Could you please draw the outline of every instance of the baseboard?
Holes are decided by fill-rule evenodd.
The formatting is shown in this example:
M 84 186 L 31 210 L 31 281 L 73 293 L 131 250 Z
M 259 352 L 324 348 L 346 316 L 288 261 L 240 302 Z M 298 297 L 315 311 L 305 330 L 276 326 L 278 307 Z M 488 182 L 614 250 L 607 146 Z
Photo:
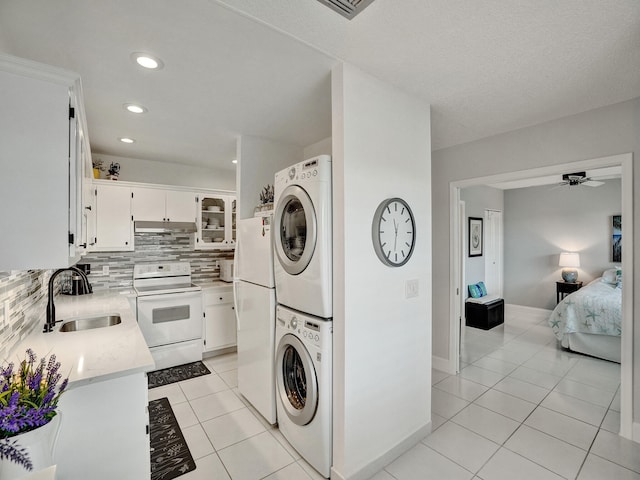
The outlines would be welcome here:
M 451 363 L 447 358 L 432 356 L 432 368 L 441 371 L 445 372 L 451 375 L 453 375 L 456 373 Z
M 640 423 L 634 422 L 632 424 L 632 430 L 631 432 L 632 438 L 629 439 L 635 442 L 640 442 Z
M 430 422 L 420 428 L 376 459 L 358 470 L 351 475 L 345 476 L 331 468 L 331 480 L 367 480 L 381 471 L 384 467 L 392 462 L 415 446 L 423 439 L 431 433 L 431 429 L 432 423 Z

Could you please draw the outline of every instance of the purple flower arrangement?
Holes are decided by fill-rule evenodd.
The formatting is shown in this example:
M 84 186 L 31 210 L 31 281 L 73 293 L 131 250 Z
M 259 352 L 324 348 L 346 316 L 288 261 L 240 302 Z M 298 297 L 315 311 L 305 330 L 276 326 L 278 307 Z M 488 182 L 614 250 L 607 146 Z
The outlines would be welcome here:
M 51 354 L 48 361 L 44 357 L 38 362 L 35 354 L 31 349 L 27 349 L 25 359 L 21 361 L 16 371 L 13 362 L 0 369 L 0 459 L 6 459 L 16 462 L 30 471 L 33 467 L 26 451 L 18 443 L 17 439 L 10 438 L 48 424 L 56 414 L 55 410 L 60 396 L 66 388 L 68 383 L 68 378 L 64 379 L 58 388 L 58 382 L 63 378 L 59 371 L 61 365 L 56 360 L 55 354 Z

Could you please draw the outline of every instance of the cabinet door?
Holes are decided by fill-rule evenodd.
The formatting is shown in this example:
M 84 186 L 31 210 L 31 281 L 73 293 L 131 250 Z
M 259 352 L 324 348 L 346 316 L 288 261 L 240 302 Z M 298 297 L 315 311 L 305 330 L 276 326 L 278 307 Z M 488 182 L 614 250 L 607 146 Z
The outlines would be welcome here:
M 133 188 L 132 210 L 135 221 L 166 221 L 165 207 L 166 191 L 152 188 Z
M 208 305 L 204 307 L 205 315 L 205 351 L 211 351 L 236 345 L 237 331 L 235 313 L 233 303 L 224 303 L 226 304 Z
M 176 222 L 194 222 L 197 216 L 196 207 L 195 194 L 191 192 L 179 191 L 166 191 L 166 220 Z
M 131 213 L 131 188 L 113 185 L 98 185 L 96 193 L 96 243 L 93 250 L 106 251 L 124 251 L 133 250 L 133 225 Z
M 227 247 L 226 238 L 226 209 L 226 197 L 213 195 L 200 195 L 198 203 L 198 218 L 197 222 L 198 230 L 196 237 L 195 249 L 219 249 Z

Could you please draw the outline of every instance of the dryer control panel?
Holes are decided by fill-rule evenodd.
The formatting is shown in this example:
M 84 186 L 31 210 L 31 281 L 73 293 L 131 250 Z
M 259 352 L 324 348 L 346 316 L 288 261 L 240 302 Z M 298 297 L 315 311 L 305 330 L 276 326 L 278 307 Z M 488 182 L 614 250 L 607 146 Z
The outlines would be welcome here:
M 285 328 L 288 332 L 294 334 L 304 342 L 302 343 L 310 344 L 322 348 L 323 341 L 331 343 L 332 325 L 331 321 L 325 320 L 318 320 L 312 319 L 305 315 L 299 315 L 293 312 L 277 309 L 277 323 L 281 328 Z

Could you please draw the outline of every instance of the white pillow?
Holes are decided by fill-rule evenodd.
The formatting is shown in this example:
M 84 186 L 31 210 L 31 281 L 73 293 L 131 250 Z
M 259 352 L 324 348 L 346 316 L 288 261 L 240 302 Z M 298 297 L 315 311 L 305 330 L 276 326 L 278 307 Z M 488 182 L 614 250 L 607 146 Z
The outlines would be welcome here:
M 617 273 L 617 269 L 615 268 L 610 268 L 612 269 L 605 270 L 602 275 L 602 282 L 615 286 L 618 282 Z

